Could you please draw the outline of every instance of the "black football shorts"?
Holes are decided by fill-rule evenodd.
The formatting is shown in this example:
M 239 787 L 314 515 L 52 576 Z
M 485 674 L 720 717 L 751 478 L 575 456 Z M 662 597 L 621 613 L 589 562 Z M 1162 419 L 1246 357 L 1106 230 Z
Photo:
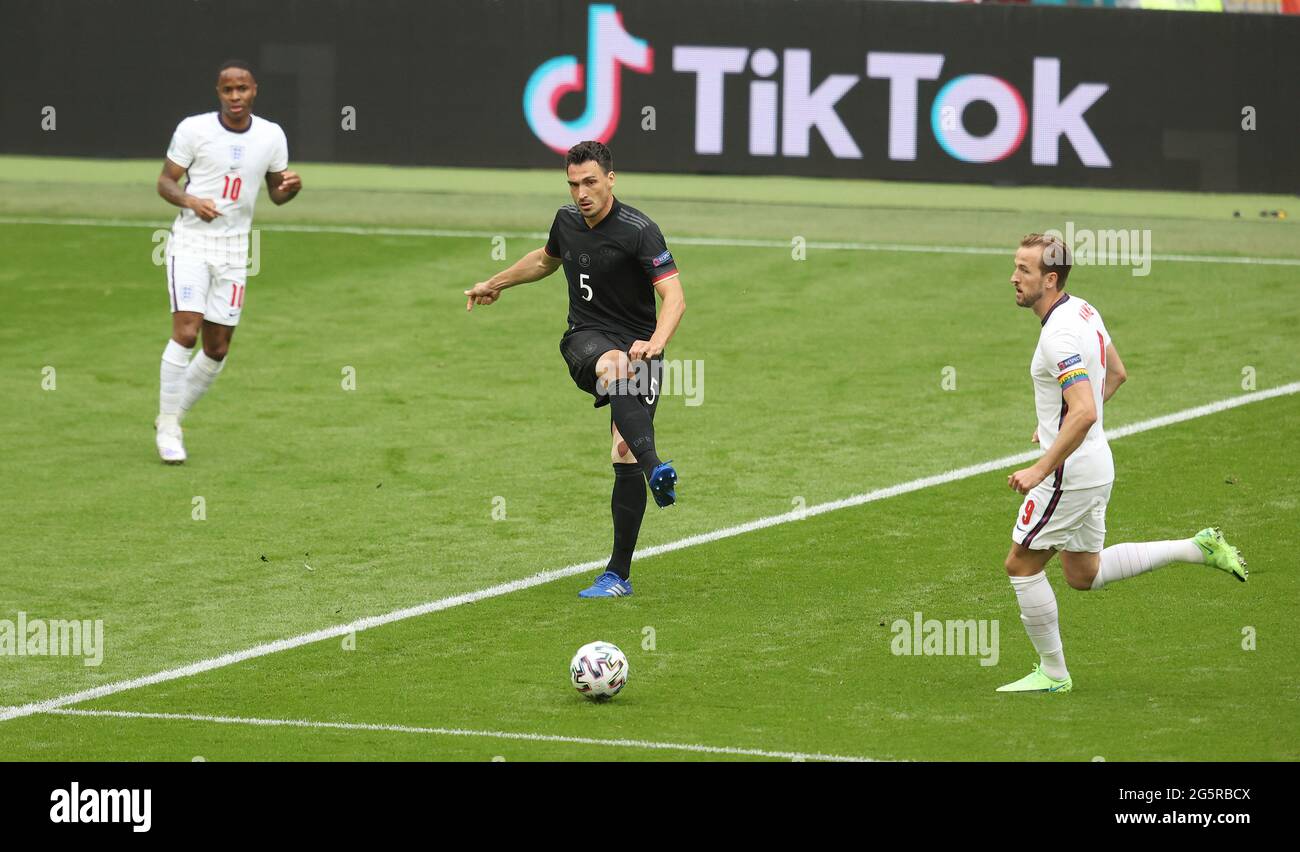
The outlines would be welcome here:
M 578 330 L 566 334 L 560 342 L 560 349 L 576 387 L 593 396 L 594 406 L 598 408 L 609 404 L 609 398 L 597 388 L 596 365 L 602 355 L 611 350 L 626 352 L 637 338 L 618 335 L 598 330 Z M 641 402 L 649 408 L 652 418 L 657 406 L 662 379 L 662 356 L 648 362 L 648 367 L 641 367 L 634 363 L 632 386 Z

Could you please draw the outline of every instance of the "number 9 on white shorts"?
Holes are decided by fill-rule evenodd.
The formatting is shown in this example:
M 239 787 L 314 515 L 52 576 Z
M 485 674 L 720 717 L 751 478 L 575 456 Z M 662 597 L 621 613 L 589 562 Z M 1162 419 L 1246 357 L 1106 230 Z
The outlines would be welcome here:
M 1062 490 L 1055 488 L 1050 477 L 1029 492 L 1022 503 L 1012 533 L 1012 540 L 1032 550 L 1056 549 L 1077 552 L 1099 552 L 1104 548 L 1105 534 L 1105 515 L 1113 483 L 1091 488 L 1072 490 Z

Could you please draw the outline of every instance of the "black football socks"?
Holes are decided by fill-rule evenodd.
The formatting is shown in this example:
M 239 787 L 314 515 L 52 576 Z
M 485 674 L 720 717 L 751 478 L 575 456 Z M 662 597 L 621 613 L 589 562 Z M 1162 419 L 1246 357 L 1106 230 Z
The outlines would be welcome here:
M 612 492 L 611 505 L 614 532 L 612 554 L 607 570 L 615 572 L 623 579 L 628 579 L 630 572 L 630 565 L 647 503 L 647 487 L 641 468 L 638 464 L 613 463 L 615 478 Z
M 654 430 L 649 410 L 629 388 L 629 380 L 617 380 L 610 385 L 609 397 L 613 420 L 620 434 L 640 466 L 647 480 L 660 461 L 655 449 Z

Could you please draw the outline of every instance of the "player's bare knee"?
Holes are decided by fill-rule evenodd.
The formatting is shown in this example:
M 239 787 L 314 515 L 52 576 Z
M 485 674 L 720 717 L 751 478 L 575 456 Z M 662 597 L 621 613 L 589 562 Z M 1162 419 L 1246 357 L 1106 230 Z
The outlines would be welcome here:
M 203 346 L 204 353 L 211 359 L 217 361 L 223 361 L 228 354 L 229 346 L 229 341 L 206 341 L 205 339 Z
M 1081 574 L 1075 573 L 1065 572 L 1065 577 L 1068 584 L 1072 589 L 1083 591 L 1089 591 L 1092 587 L 1092 580 L 1084 578 Z
M 1073 589 L 1083 591 L 1092 590 L 1094 581 L 1100 568 L 1099 558 L 1095 555 L 1067 552 L 1062 554 L 1062 564 L 1063 574 L 1069 586 Z
M 631 365 L 626 353 L 614 349 L 602 355 L 597 364 L 597 372 L 600 377 L 607 381 L 627 379 L 631 373 Z
M 1093 587 L 1093 582 L 1095 575 L 1090 576 L 1085 573 L 1074 571 L 1063 572 L 1068 585 L 1074 590 L 1083 591 L 1090 591 Z
M 616 429 L 612 429 L 612 440 L 610 457 L 612 463 L 619 464 L 631 464 L 636 463 L 635 457 L 630 451 L 628 446 Z
M 1004 563 L 1004 567 L 1008 576 L 1013 577 L 1025 577 L 1030 576 L 1042 570 L 1042 566 L 1036 565 L 1032 561 L 1017 554 L 1014 551 L 1008 555 Z
M 195 314 L 192 322 L 188 317 L 181 314 L 173 314 L 172 339 L 185 348 L 191 349 L 198 343 L 200 327 L 200 316 Z

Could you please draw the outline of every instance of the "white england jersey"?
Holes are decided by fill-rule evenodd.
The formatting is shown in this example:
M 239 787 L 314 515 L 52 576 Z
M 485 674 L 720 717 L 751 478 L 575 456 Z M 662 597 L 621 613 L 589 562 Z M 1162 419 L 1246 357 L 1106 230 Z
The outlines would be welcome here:
M 1040 337 L 1031 365 L 1040 443 L 1045 452 L 1052 446 L 1068 409 L 1064 397 L 1065 389 L 1082 381 L 1090 385 L 1098 417 L 1082 443 L 1047 480 L 1057 490 L 1080 490 L 1108 484 L 1114 480 L 1113 458 L 1103 428 L 1103 394 L 1106 376 L 1106 349 L 1111 339 L 1098 312 L 1084 300 L 1065 293 L 1043 319 Z
M 241 262 L 247 257 L 247 247 L 256 201 L 266 173 L 284 171 L 288 165 L 287 138 L 278 124 L 253 115 L 247 129 L 238 132 L 226 129 L 216 111 L 184 118 L 177 127 L 166 154 L 167 159 L 188 170 L 188 181 L 184 191 L 189 195 L 213 200 L 221 215 L 206 223 L 190 209 L 181 209 L 172 227 L 171 250 L 177 254 L 206 256 L 216 261 Z

